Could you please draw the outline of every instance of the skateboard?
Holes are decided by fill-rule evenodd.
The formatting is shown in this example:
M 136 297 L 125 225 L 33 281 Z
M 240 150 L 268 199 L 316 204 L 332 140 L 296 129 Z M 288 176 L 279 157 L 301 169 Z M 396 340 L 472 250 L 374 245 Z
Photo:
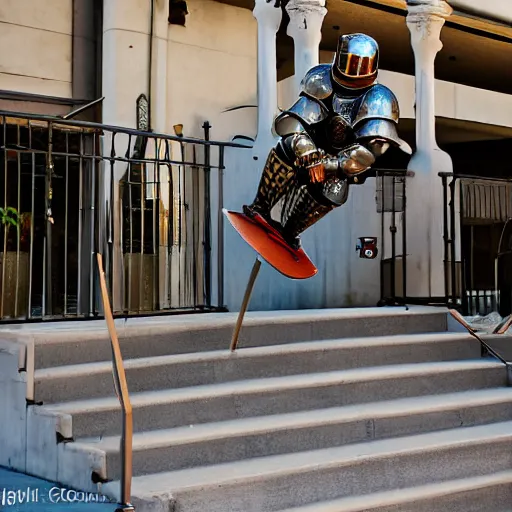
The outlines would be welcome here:
M 295 249 L 286 242 L 280 233 L 266 222 L 261 216 L 257 215 L 251 217 L 242 213 L 223 209 L 223 213 L 245 242 L 249 244 L 266 262 L 283 275 L 291 279 L 301 280 L 310 278 L 317 274 L 318 270 L 302 248 Z

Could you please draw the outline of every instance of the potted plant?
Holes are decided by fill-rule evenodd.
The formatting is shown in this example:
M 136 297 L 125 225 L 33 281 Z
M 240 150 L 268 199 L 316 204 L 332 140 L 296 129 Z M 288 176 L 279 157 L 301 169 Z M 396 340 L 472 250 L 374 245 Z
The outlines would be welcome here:
M 3 249 L 0 255 L 0 318 L 18 318 L 26 316 L 28 308 L 29 253 L 29 239 L 31 217 L 29 213 L 19 214 L 14 207 L 0 208 L 0 222 L 3 228 Z

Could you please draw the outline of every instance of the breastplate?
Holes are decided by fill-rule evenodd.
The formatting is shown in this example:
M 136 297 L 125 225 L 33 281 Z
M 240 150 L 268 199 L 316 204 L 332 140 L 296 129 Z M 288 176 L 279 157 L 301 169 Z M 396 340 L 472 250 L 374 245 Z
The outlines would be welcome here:
M 334 114 L 335 113 L 342 117 L 345 122 L 351 127 L 355 118 L 357 113 L 357 109 L 359 105 L 359 97 L 351 98 L 344 98 L 339 96 L 335 94 L 332 101 Z
M 337 153 L 353 141 L 353 131 L 352 126 L 358 104 L 358 98 L 344 98 L 334 95 L 332 102 L 333 111 L 333 115 L 328 124 L 327 131 L 327 138 L 332 149 Z

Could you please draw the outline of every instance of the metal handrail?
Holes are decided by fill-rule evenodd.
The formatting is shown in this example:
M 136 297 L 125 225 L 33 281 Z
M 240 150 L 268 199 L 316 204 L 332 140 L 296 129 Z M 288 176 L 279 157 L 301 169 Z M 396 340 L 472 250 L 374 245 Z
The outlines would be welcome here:
M 487 176 L 475 175 L 457 174 L 450 172 L 441 172 L 437 175 L 442 178 L 466 179 L 484 181 L 501 182 L 508 183 L 512 183 L 512 179 L 504 178 L 498 178 Z
M 449 309 L 449 313 L 452 317 L 455 320 L 465 328 L 469 334 L 477 340 L 480 344 L 482 357 L 489 356 L 498 360 L 506 366 L 507 372 L 507 381 L 509 386 L 512 385 L 512 365 L 506 358 L 502 356 L 487 343 L 482 338 L 469 324 L 457 310 Z M 504 335 L 506 328 L 510 327 L 510 320 L 497 329 L 492 333 L 495 334 Z
M 128 135 L 148 137 L 172 141 L 180 143 L 189 143 L 207 146 L 242 148 L 246 149 L 253 147 L 246 145 L 230 142 L 226 142 L 211 140 L 207 141 L 203 139 L 166 134 L 155 132 L 151 132 L 129 128 L 112 125 L 103 124 L 89 121 L 67 120 L 57 116 L 38 114 L 30 114 L 19 112 L 0 110 L 0 117 L 7 117 L 16 118 L 34 121 L 43 121 L 65 126 L 73 126 L 94 129 L 101 131 L 106 130 L 115 133 L 120 133 Z
M 120 450 L 121 466 L 120 495 L 120 506 L 119 511 L 129 512 L 135 510 L 131 502 L 132 464 L 133 454 L 132 450 L 133 436 L 133 424 L 132 407 L 129 395 L 124 366 L 121 352 L 111 308 L 103 266 L 101 254 L 97 253 L 97 259 L 100 281 L 101 292 L 105 317 L 111 341 L 112 351 L 112 362 L 115 390 L 121 405 L 123 420 Z

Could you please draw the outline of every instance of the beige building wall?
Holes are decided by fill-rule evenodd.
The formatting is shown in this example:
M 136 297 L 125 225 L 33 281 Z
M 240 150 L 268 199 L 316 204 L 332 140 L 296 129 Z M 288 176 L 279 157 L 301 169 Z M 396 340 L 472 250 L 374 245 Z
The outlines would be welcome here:
M 492 19 L 502 20 L 509 23 L 512 23 L 512 3 L 508 0 L 449 0 L 449 4 L 456 10 L 458 9 L 477 13 L 484 17 L 488 17 Z
M 175 25 L 169 25 L 168 62 L 168 116 L 167 131 L 172 133 L 173 124 L 184 124 L 184 135 L 202 136 L 201 126 L 206 119 L 212 124 L 212 139 L 227 140 L 239 133 L 255 136 L 257 77 L 257 52 L 256 21 L 249 10 L 235 7 L 209 0 L 189 0 L 187 3 L 189 14 L 186 19 L 186 27 Z M 228 113 L 222 113 L 225 109 L 249 104 L 253 107 Z
M 53 96 L 72 97 L 72 0 L 0 0 L 0 89 Z

